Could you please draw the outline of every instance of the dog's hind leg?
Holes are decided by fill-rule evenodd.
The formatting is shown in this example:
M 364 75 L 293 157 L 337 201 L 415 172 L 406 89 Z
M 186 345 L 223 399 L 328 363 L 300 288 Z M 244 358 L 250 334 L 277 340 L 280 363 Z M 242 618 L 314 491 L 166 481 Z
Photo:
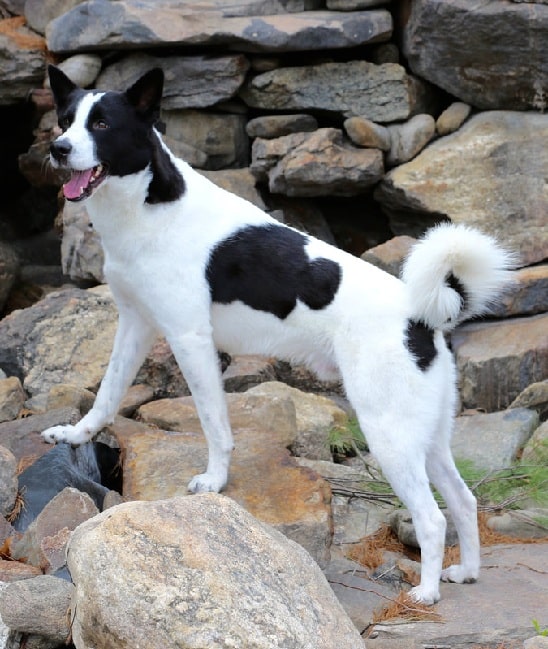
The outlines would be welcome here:
M 443 498 L 455 523 L 460 544 L 461 562 L 444 569 L 441 576 L 443 580 L 460 583 L 476 581 L 479 575 L 480 563 L 480 548 L 478 528 L 476 499 L 461 477 L 455 465 L 449 446 L 449 435 L 441 435 L 435 441 L 427 457 L 427 469 L 430 479 Z
M 424 454 L 421 449 L 413 448 L 412 441 L 401 443 L 406 434 L 405 426 L 400 423 L 400 434 L 397 439 L 388 433 L 380 447 L 376 444 L 371 444 L 371 437 L 375 437 L 382 432 L 367 435 L 372 452 L 377 459 L 385 476 L 398 496 L 411 514 L 421 552 L 421 579 L 419 585 L 410 590 L 410 594 L 415 600 L 427 604 L 432 604 L 439 600 L 439 585 L 444 549 L 446 521 L 438 507 L 431 491 L 426 471 Z M 394 422 L 395 427 L 399 424 Z
M 201 492 L 218 492 L 226 486 L 233 442 L 217 353 L 210 332 L 191 331 L 167 337 L 178 364 L 183 373 L 193 397 L 208 445 L 209 455 L 206 473 L 195 476 L 188 485 L 188 490 L 194 493 Z
M 438 391 L 430 378 L 418 369 L 408 355 L 396 346 L 382 346 L 382 339 L 377 346 L 371 341 L 367 346 L 346 336 L 337 349 L 337 357 L 347 395 L 356 413 L 370 450 L 379 463 L 383 474 L 411 514 L 421 550 L 421 583 L 409 592 L 416 601 L 432 604 L 439 600 L 439 588 L 445 541 L 446 520 L 435 502 L 426 469 L 426 455 L 438 417 L 430 402 Z

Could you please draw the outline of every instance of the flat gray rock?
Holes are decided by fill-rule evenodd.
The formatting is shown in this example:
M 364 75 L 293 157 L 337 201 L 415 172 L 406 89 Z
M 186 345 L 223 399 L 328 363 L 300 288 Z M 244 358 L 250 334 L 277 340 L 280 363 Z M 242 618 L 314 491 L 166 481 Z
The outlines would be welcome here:
M 535 411 L 522 408 L 517 408 L 496 413 L 482 414 L 457 417 L 451 445 L 454 456 L 458 459 L 471 460 L 476 467 L 487 470 L 496 470 L 510 467 L 516 459 L 518 453 L 524 446 L 533 433 L 539 422 L 538 416 Z
M 441 601 L 433 609 L 442 616 L 442 623 L 424 622 L 405 622 L 401 620 L 375 625 L 372 630 L 376 639 L 367 640 L 365 646 L 369 649 L 394 646 L 387 641 L 405 640 L 406 646 L 410 638 L 420 647 L 433 646 L 469 649 L 475 645 L 494 646 L 524 640 L 534 635 L 532 619 L 546 620 L 548 581 L 546 567 L 548 563 L 548 544 L 524 545 L 515 544 L 486 547 L 482 549 L 482 569 L 477 584 L 461 584 L 441 583 Z
M 200 108 L 207 107 L 229 99 L 235 94 L 244 80 L 249 64 L 245 56 L 236 54 L 223 56 L 199 55 L 158 57 L 142 53 L 134 53 L 110 65 L 102 72 L 97 80 L 96 87 L 100 90 L 124 90 L 129 87 L 146 71 L 155 67 L 160 67 L 164 70 L 165 78 L 162 102 L 163 109 Z
M 259 51 L 280 52 L 353 47 L 388 40 L 392 32 L 392 20 L 389 12 L 383 9 L 351 13 L 322 11 L 308 11 L 281 15 L 224 16 L 222 11 L 197 11 L 192 3 L 125 0 L 110 2 L 106 0 L 88 0 L 49 23 L 46 33 L 49 51 L 61 53 L 89 50 L 167 46 L 223 46 L 245 51 Z
M 407 119 L 412 115 L 423 111 L 427 93 L 423 82 L 407 74 L 404 68 L 397 64 L 389 63 L 378 65 L 365 61 L 330 62 L 317 65 L 280 68 L 257 75 L 242 88 L 240 95 L 249 106 L 266 110 L 287 110 L 296 111 L 321 110 L 339 114 L 346 117 L 363 116 L 370 120 L 384 123 Z

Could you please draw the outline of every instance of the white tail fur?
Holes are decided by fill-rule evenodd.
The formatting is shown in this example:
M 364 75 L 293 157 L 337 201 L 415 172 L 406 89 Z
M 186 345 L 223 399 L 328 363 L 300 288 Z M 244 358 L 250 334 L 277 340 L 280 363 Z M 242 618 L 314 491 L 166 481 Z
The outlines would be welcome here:
M 448 223 L 443 223 L 431 229 L 415 244 L 402 269 L 402 279 L 409 287 L 414 318 L 432 328 L 449 330 L 465 319 L 488 312 L 489 307 L 512 279 L 511 269 L 515 262 L 514 256 L 500 246 L 493 238 L 467 226 Z

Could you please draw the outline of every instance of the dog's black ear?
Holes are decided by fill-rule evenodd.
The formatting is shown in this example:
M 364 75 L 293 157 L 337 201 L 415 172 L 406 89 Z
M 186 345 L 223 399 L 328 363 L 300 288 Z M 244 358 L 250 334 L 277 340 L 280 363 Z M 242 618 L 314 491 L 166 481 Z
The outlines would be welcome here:
M 161 99 L 163 90 L 164 74 L 162 68 L 153 68 L 143 76 L 126 91 L 126 95 L 130 103 L 136 108 L 138 112 L 150 118 L 154 121 L 159 115 Z
M 69 78 L 67 75 L 58 68 L 52 65 L 48 65 L 48 72 L 51 88 L 56 106 L 60 106 L 65 103 L 70 93 L 74 91 L 78 87 Z

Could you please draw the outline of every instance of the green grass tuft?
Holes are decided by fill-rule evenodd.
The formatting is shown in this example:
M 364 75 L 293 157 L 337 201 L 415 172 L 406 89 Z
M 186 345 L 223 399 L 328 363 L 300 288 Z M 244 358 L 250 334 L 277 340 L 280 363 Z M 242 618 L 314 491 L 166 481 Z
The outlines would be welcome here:
M 337 426 L 332 428 L 328 436 L 328 443 L 332 453 L 335 455 L 355 455 L 360 451 L 367 449 L 365 438 L 361 430 L 358 422 L 356 418 L 350 418 L 346 426 Z
M 479 506 L 485 509 L 517 509 L 527 501 L 531 501 L 540 506 L 548 505 L 548 465 L 544 464 L 518 465 L 490 472 L 479 469 L 469 460 L 460 460 L 455 463 L 463 478 L 478 499 Z

